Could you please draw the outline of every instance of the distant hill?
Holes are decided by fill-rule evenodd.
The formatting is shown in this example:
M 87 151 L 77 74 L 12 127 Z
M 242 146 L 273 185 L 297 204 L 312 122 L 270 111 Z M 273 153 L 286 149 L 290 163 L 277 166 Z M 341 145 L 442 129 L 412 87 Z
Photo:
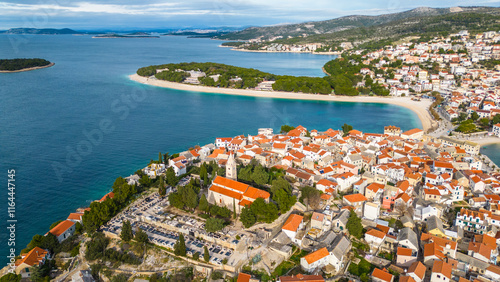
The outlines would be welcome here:
M 171 32 L 164 35 L 183 36 L 187 36 L 191 38 L 211 38 L 221 36 L 228 33 L 229 32 L 219 31 L 202 32 L 190 31 L 178 31 L 174 32 Z
M 341 35 L 345 40 L 348 36 L 347 32 L 356 29 L 359 31 L 365 30 L 369 32 L 371 27 L 380 26 L 386 26 L 393 27 L 395 24 L 404 25 L 421 22 L 432 22 L 429 19 L 442 17 L 448 15 L 468 13 L 483 14 L 494 14 L 498 15 L 499 8 L 485 7 L 468 7 L 436 8 L 422 7 L 403 12 L 376 16 L 367 16 L 359 15 L 347 16 L 325 21 L 308 22 L 297 24 L 261 27 L 252 27 L 236 32 L 214 37 L 215 39 L 230 40 L 243 40 L 258 39 L 267 40 L 282 36 L 282 40 L 291 39 L 296 42 L 325 42 L 334 39 L 337 35 Z M 367 36 L 372 36 L 368 32 Z
M 49 35 L 68 34 L 85 34 L 82 32 L 76 31 L 68 28 L 58 29 L 48 28 L 44 29 L 28 28 L 11 28 L 11 29 L 4 31 L 0 31 L 0 33 L 5 34 L 40 34 Z

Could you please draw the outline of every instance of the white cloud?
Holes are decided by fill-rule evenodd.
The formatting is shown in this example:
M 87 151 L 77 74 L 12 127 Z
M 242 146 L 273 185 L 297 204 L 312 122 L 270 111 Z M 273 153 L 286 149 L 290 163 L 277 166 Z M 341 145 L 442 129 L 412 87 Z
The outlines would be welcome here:
M 490 3 L 498 3 L 500 0 L 475 0 L 481 3 L 470 0 L 421 0 L 417 2 L 410 0 L 358 0 L 354 1 L 324 0 L 307 1 L 303 0 L 176 0 L 169 2 L 163 0 L 79 0 L 75 2 L 68 0 L 0 0 L 0 16 L 3 20 L 2 25 L 16 27 L 25 23 L 20 19 L 41 16 L 51 16 L 50 22 L 66 23 L 70 26 L 76 25 L 80 26 L 91 19 L 104 25 L 130 24 L 130 27 L 150 26 L 153 21 L 164 27 L 163 22 L 171 24 L 177 22 L 183 25 L 195 26 L 199 23 L 219 25 L 269 25 L 287 22 L 287 23 L 323 20 L 349 15 L 372 15 L 392 13 L 410 9 L 420 6 L 444 7 L 462 5 L 478 5 Z

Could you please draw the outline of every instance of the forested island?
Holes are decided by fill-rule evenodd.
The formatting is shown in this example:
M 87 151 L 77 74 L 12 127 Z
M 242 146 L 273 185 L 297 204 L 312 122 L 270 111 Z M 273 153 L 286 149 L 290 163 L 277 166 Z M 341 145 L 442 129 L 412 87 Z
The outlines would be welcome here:
M 389 95 L 389 91 L 383 87 L 373 83 L 368 83 L 365 88 L 361 89 L 355 88 L 356 84 L 363 78 L 356 75 L 362 67 L 367 67 L 362 64 L 356 65 L 352 63 L 354 59 L 361 60 L 358 58 L 344 56 L 330 61 L 325 64 L 324 69 L 328 75 L 324 77 L 290 76 L 276 75 L 249 68 L 244 68 L 228 65 L 209 62 L 205 63 L 186 63 L 155 65 L 141 68 L 137 70 L 137 74 L 144 77 L 154 76 L 156 79 L 179 83 L 191 84 L 214 87 L 241 89 L 249 89 L 275 91 L 297 92 L 315 94 L 332 94 L 333 89 L 337 95 L 342 95 L 355 96 L 361 93 L 366 94 L 372 93 L 381 96 L 385 96 Z
M 137 33 L 125 34 L 119 34 L 113 33 L 109 34 L 105 34 L 93 36 L 93 38 L 159 38 L 161 37 L 157 36 L 142 32 L 135 32 Z
M 19 58 L 15 59 L 0 59 L 0 72 L 16 72 L 32 70 L 42 68 L 53 66 L 55 64 L 43 59 L 38 58 L 34 58 L 26 59 Z

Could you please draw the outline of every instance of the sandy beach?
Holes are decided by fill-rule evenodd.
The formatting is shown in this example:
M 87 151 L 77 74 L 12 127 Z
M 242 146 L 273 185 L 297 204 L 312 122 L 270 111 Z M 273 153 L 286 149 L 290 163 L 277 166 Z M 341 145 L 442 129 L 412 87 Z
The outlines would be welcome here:
M 398 97 L 356 96 L 353 97 L 345 96 L 310 94 L 306 94 L 290 92 L 272 91 L 262 91 L 243 89 L 234 89 L 192 85 L 187 84 L 170 82 L 166 81 L 143 77 L 133 74 L 128 77 L 134 81 L 145 84 L 166 88 L 189 91 L 211 93 L 258 97 L 285 99 L 310 100 L 319 101 L 351 102 L 372 103 L 381 103 L 397 105 L 407 108 L 415 112 L 421 121 L 424 132 L 432 127 L 435 122 L 428 111 L 428 109 L 432 102 L 426 99 L 419 101 L 414 101 L 407 97 Z
M 493 144 L 495 144 L 500 143 L 500 138 L 495 136 L 489 136 L 484 138 L 478 139 L 473 139 L 469 141 L 474 142 L 482 146 Z

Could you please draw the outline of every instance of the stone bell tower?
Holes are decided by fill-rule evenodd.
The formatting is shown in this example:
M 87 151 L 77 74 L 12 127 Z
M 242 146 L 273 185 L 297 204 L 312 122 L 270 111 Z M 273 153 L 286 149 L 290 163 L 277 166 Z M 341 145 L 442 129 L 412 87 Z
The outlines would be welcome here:
M 230 152 L 230 155 L 228 160 L 226 164 L 226 178 L 234 180 L 237 180 L 237 167 L 233 152 Z

